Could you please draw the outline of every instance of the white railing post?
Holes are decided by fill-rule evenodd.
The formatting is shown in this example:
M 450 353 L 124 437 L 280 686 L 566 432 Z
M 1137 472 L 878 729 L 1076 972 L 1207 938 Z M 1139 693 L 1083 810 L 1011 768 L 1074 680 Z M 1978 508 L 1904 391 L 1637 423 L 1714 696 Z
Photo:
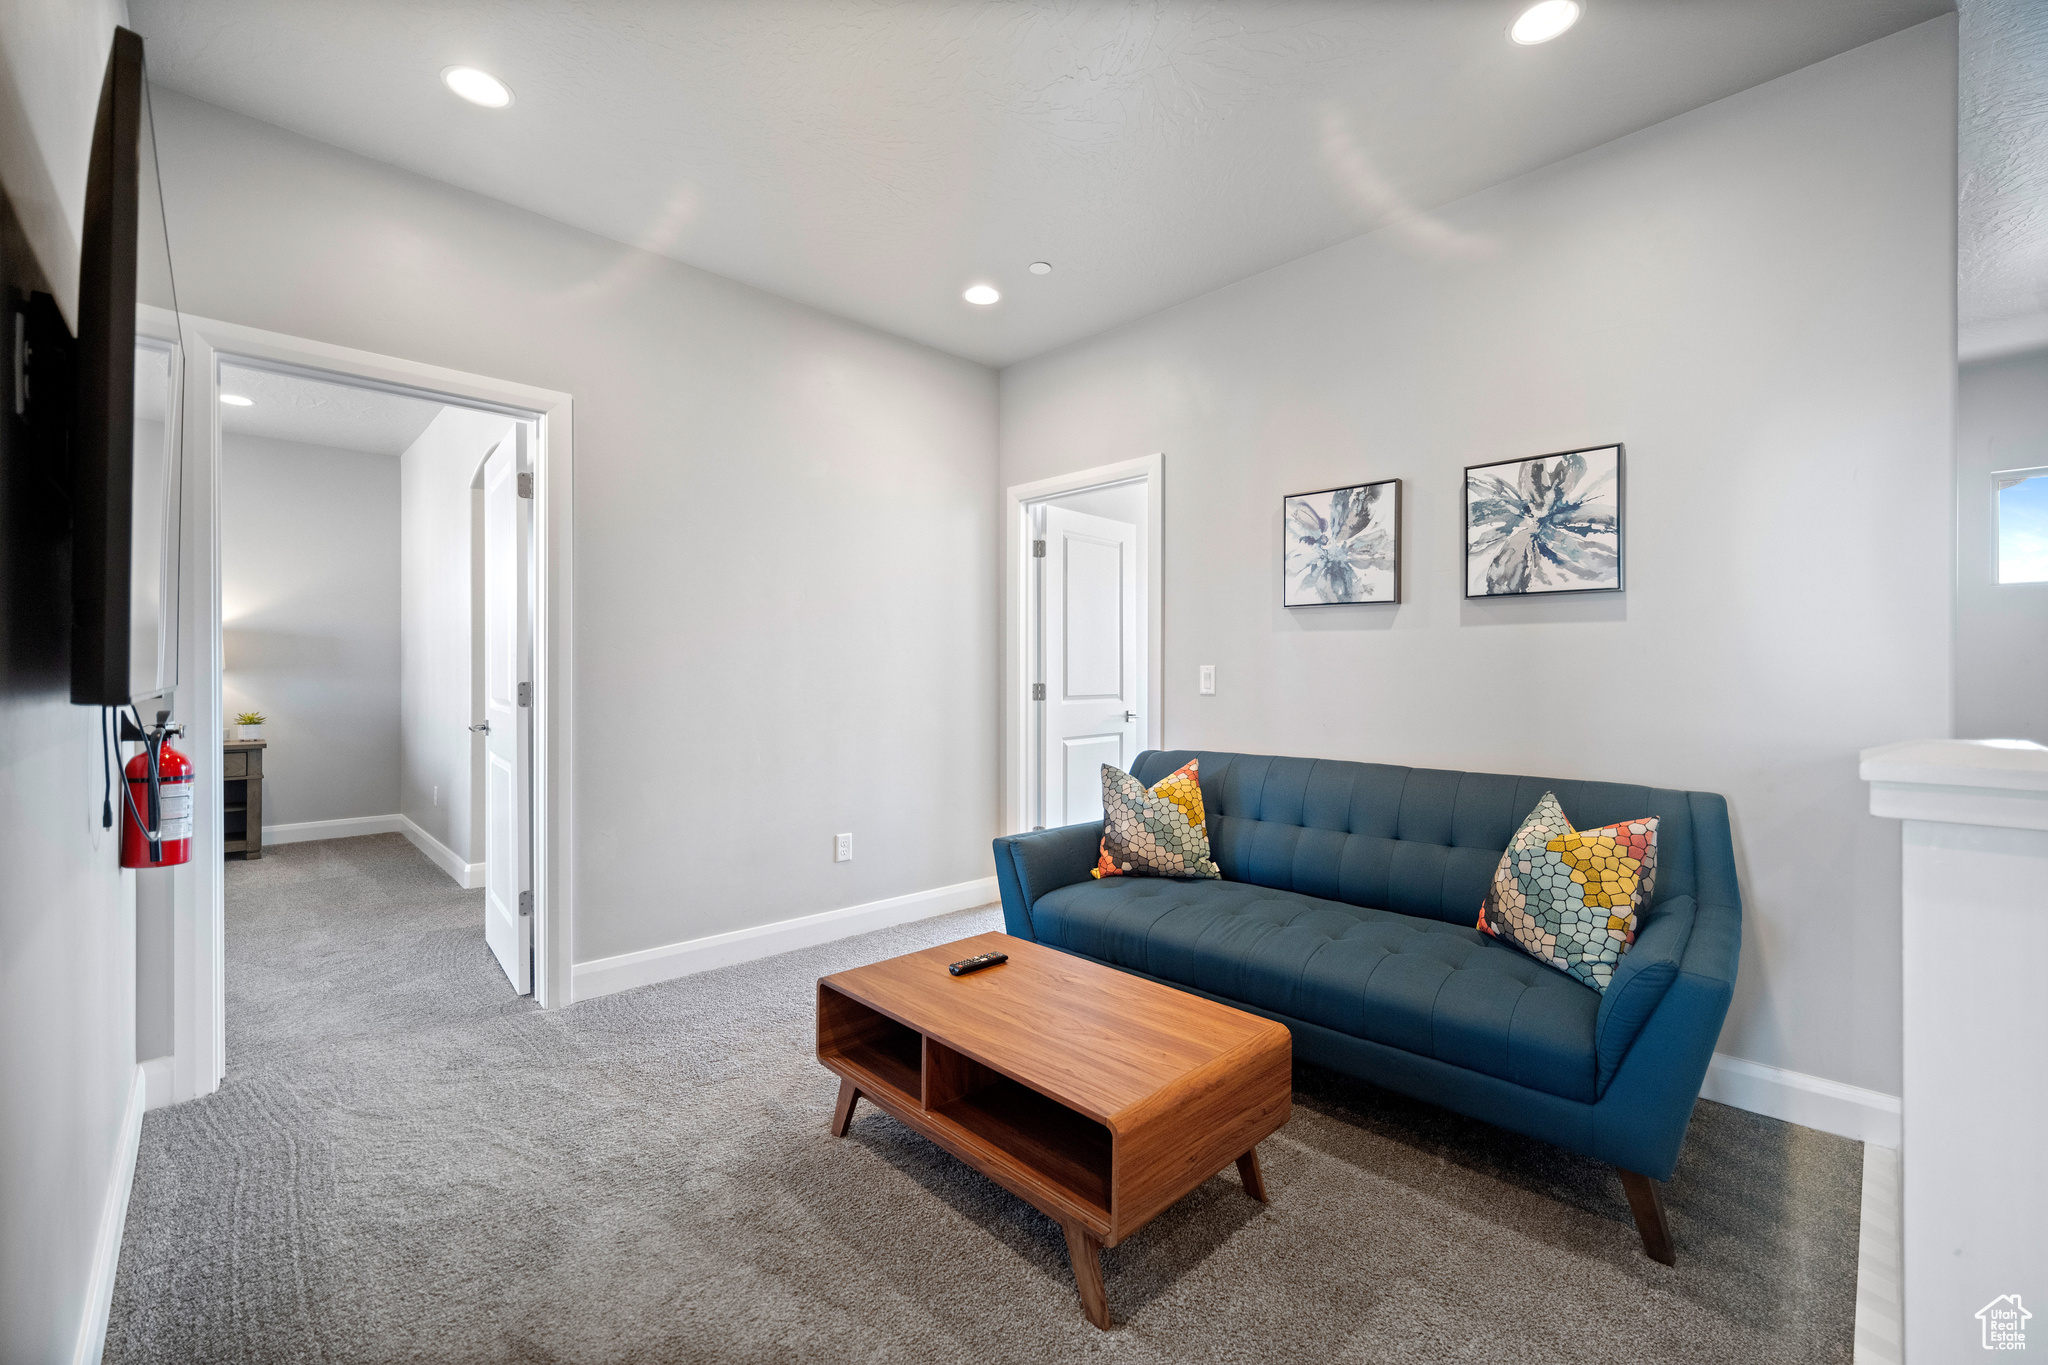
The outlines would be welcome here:
M 1910 741 L 1863 752 L 1860 772 L 1870 784 L 1872 814 L 1902 820 L 1903 938 L 1902 1245 L 1906 1360 L 1911 1365 L 1974 1358 L 1985 1347 L 2013 1349 L 2011 1333 L 2023 1333 L 2035 1351 L 2048 1350 L 2048 1164 L 2040 1152 L 2048 1127 L 2048 748 L 2021 741 Z

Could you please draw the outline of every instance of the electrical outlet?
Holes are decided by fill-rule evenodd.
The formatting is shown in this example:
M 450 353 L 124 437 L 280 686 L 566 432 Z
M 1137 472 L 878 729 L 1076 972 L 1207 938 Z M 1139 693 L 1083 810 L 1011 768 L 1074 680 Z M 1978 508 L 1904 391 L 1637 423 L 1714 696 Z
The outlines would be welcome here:
M 438 785 L 433 786 L 433 805 L 438 808 Z
M 1199 694 L 1204 695 L 1215 695 L 1216 689 L 1215 667 L 1212 663 L 1199 666 Z
M 850 861 L 853 856 L 853 835 L 849 833 L 835 834 L 834 861 L 839 862 Z

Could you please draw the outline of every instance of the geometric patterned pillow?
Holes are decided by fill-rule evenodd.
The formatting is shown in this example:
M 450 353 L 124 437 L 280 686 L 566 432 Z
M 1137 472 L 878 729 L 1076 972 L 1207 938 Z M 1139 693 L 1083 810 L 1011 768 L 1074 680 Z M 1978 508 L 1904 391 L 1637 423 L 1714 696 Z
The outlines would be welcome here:
M 1477 927 L 1604 993 L 1623 954 L 1634 941 L 1638 908 L 1653 894 L 1658 818 L 1645 818 L 1588 831 L 1573 830 L 1554 794 L 1546 792 L 1506 848 L 1480 911 Z
M 1132 776 L 1109 765 L 1102 765 L 1104 829 L 1094 878 L 1126 875 L 1220 879 L 1220 872 L 1211 858 L 1196 760 L 1192 760 L 1147 790 Z

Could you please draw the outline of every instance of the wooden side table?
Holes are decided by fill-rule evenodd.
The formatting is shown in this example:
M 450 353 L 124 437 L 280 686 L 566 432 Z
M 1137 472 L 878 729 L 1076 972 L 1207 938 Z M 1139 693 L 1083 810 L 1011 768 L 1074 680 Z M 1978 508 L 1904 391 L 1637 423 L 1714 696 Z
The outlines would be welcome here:
M 242 852 L 248 860 L 260 859 L 262 855 L 262 804 L 263 754 L 268 741 L 227 741 L 223 746 L 224 853 Z

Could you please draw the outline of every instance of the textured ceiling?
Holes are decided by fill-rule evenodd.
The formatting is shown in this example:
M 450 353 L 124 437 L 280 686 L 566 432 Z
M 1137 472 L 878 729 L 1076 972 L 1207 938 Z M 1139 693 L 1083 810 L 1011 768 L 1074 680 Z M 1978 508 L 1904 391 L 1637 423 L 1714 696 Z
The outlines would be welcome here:
M 1504 40 L 1515 0 L 1266 0 L 1262 3 L 943 3 L 939 0 L 545 0 L 130 0 L 156 80 L 199 98 L 971 358 L 1000 365 L 1064 344 L 1398 219 L 1418 254 L 1485 249 L 1433 225 L 1425 210 L 1947 11 L 1947 0 L 1594 0 L 1578 28 L 1549 45 L 1520 49 Z M 438 71 L 455 63 L 485 67 L 513 87 L 513 106 L 492 112 L 462 104 L 440 87 Z M 1002 288 L 1002 303 L 977 310 L 959 297 L 976 280 Z M 1055 264 L 1049 277 L 1025 273 L 1040 258 Z
M 1959 321 L 1967 325 L 2048 312 L 2048 0 L 1966 0 L 1959 10 L 1960 90 Z
M 442 409 L 439 403 L 224 363 L 221 368 L 221 392 L 252 398 L 253 407 L 220 407 L 223 434 L 262 437 L 395 456 L 403 453 Z

